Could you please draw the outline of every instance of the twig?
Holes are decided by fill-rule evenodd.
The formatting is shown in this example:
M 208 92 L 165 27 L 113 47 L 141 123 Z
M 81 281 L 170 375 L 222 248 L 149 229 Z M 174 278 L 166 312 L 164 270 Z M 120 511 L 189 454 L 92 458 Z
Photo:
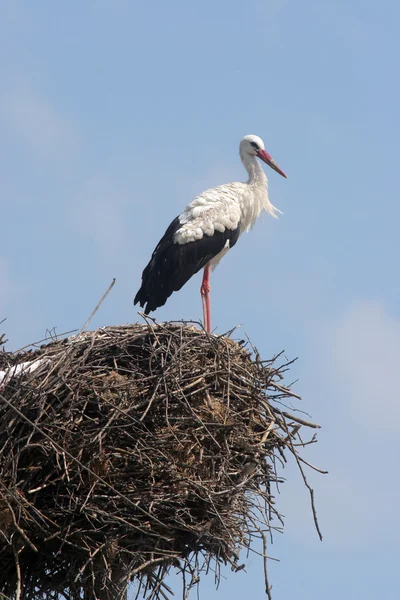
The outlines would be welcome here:
M 117 279 L 113 278 L 111 283 L 94 309 L 85 323 L 81 329 L 78 334 L 79 335 L 84 331 L 106 298 L 110 292 L 114 285 L 116 280 Z
M 321 428 L 321 426 L 319 425 L 303 419 L 299 417 L 293 415 L 285 411 L 280 411 L 283 416 L 298 423 L 307 427 L 316 428 Z
M 17 583 L 15 595 L 15 600 L 20 600 L 21 596 L 21 572 L 19 558 L 17 549 L 13 545 L 13 552 L 14 556 L 15 564 L 17 579 Z

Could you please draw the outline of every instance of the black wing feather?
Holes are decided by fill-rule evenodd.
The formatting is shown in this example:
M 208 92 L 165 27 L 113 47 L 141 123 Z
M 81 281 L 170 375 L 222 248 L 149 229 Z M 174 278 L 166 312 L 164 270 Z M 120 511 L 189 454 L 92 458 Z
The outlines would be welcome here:
M 175 243 L 173 239 L 176 232 L 182 225 L 177 217 L 172 222 L 156 247 L 148 264 L 142 274 L 142 284 L 134 299 L 134 304 L 139 303 L 141 307 L 145 306 L 146 314 L 165 304 L 169 296 L 175 291 L 180 290 L 187 281 L 221 251 L 229 239 L 230 248 L 234 246 L 239 236 L 240 230 L 240 223 L 235 230 L 226 229 L 222 232 L 215 231 L 212 236 L 203 235 L 202 239 L 182 244 Z

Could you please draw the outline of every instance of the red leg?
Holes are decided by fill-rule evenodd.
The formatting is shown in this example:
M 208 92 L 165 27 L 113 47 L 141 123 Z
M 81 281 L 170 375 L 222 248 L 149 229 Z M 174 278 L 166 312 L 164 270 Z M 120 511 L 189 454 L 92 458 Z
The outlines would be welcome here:
M 210 288 L 211 290 L 210 281 L 210 266 L 205 266 L 202 283 L 200 290 L 202 298 L 203 310 L 203 314 L 205 330 L 209 333 L 211 332 L 211 327 L 210 304 Z

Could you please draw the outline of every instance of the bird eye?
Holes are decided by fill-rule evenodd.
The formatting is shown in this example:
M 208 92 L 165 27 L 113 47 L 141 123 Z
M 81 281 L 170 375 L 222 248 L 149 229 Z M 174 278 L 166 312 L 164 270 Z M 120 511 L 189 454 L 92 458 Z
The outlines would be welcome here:
M 259 148 L 256 142 L 250 142 L 250 143 L 254 149 L 255 148 L 257 151 Z

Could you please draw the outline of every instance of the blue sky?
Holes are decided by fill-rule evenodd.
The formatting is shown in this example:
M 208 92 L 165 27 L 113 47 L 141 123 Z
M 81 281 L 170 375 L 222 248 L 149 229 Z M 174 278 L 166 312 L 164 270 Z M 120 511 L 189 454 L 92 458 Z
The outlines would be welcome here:
M 308 449 L 307 458 L 330 471 L 325 477 L 310 473 L 325 541 L 317 541 L 306 492 L 293 466 L 279 500 L 287 527 L 269 551 L 281 562 L 269 565 L 275 600 L 302 599 L 398 598 L 397 559 L 400 537 L 398 463 L 398 427 L 400 408 L 397 375 L 400 350 L 399 263 L 398 225 L 400 214 L 397 175 L 400 133 L 399 36 L 400 5 L 394 1 L 228 0 L 179 1 L 91 0 L 64 3 L 3 0 L 0 7 L 0 191 L 1 195 L 0 312 L 12 349 L 43 337 L 53 327 L 58 333 L 81 327 L 113 277 L 118 281 L 91 326 L 132 322 L 138 318 L 132 304 L 142 270 L 165 227 L 194 195 L 213 185 L 246 178 L 238 156 L 239 138 L 251 132 L 263 137 L 267 149 L 289 176 L 288 181 L 268 170 L 270 198 L 284 213 L 278 222 L 266 217 L 224 259 L 212 276 L 212 321 L 219 334 L 240 324 L 239 336 L 247 333 L 266 359 L 283 349 L 288 357 L 300 357 L 290 374 L 303 398 L 302 405 L 322 427 L 319 444 Z M 246 572 L 234 576 L 228 569 L 218 592 L 213 591 L 212 577 L 204 583 L 203 598 L 263 598 L 261 563 L 253 556 Z M 155 314 L 159 320 L 201 318 L 198 275 Z

